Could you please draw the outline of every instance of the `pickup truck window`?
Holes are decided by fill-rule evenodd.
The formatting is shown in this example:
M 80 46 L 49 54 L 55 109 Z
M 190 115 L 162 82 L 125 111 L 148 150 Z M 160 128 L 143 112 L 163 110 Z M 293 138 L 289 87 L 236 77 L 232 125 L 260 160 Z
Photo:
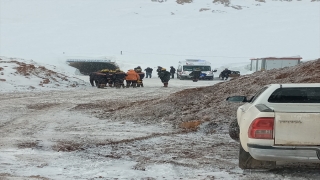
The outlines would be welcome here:
M 274 91 L 268 99 L 268 102 L 273 103 L 320 103 L 320 87 L 303 87 L 295 88 L 280 88 Z
M 251 99 L 250 103 L 253 103 L 265 90 L 269 87 L 264 87 L 258 91 Z

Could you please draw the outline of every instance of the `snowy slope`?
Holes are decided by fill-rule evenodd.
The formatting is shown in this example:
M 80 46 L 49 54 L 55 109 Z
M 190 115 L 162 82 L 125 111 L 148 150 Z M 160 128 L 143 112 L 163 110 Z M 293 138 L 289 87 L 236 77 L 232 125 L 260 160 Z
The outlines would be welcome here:
M 66 56 L 82 56 L 89 57 L 106 56 L 113 57 L 121 68 L 125 70 L 139 65 L 143 68 L 161 66 L 168 68 L 172 66 L 177 66 L 178 61 L 188 58 L 204 59 L 211 62 L 213 69 L 221 70 L 226 67 L 230 69 L 239 70 L 243 74 L 249 73 L 247 67 L 250 62 L 250 58 L 256 58 L 270 56 L 294 56 L 299 55 L 305 60 L 312 60 L 320 57 L 320 2 L 307 0 L 279 1 L 266 1 L 242 0 L 232 1 L 228 4 L 209 0 L 196 0 L 192 3 L 177 4 L 175 0 L 168 0 L 162 3 L 145 0 L 119 0 L 115 1 L 95 0 L 90 1 L 80 0 L 30 0 L 26 1 L 18 0 L 0 0 L 0 56 L 30 59 L 45 66 L 55 66 L 57 71 L 73 74 L 77 71 L 65 64 Z

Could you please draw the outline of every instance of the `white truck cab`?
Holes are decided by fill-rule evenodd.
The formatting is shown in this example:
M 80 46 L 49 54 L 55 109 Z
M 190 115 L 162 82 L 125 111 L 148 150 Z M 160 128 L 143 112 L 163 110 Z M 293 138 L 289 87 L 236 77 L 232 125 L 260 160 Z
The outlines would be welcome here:
M 200 79 L 204 79 L 213 80 L 214 78 L 213 72 L 211 68 L 211 63 L 205 60 L 195 59 L 187 59 L 183 61 L 179 61 L 178 67 L 177 70 L 177 78 L 179 78 L 181 80 L 186 79 L 190 79 L 192 78 L 189 74 L 197 68 L 199 68 L 200 69 L 202 74 L 201 73 Z

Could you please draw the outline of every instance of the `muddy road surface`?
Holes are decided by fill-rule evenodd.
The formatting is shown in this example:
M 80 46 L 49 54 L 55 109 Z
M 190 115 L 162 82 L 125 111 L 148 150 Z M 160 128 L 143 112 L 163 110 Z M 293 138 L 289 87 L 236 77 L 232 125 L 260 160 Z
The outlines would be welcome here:
M 286 164 L 280 165 L 277 169 L 266 171 L 243 171 L 238 166 L 238 155 L 239 143 L 231 139 L 228 134 L 228 126 L 234 115 L 235 106 L 217 106 L 213 93 L 209 94 L 203 88 L 222 82 L 218 80 L 193 83 L 189 81 L 171 80 L 168 88 L 161 87 L 160 79 L 155 78 L 145 80 L 145 87 L 119 89 L 111 88 L 101 89 L 90 87 L 82 89 L 71 89 L 67 91 L 26 92 L 2 93 L 0 99 L 0 179 L 39 179 L 43 180 L 52 179 L 172 179 L 276 179 L 318 179 L 320 175 L 319 167 L 314 166 Z M 210 101 L 206 101 L 206 96 L 210 96 Z

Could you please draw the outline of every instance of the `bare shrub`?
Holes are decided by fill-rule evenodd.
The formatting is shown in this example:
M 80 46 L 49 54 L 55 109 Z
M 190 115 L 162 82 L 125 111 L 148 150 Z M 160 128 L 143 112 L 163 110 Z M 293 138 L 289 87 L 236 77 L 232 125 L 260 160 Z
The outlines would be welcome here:
M 82 144 L 74 142 L 70 142 L 64 141 L 66 142 L 58 142 L 56 145 L 52 146 L 52 149 L 55 151 L 59 151 L 57 152 L 61 151 L 68 152 L 80 150 L 83 150 L 84 144 Z
M 235 9 L 240 10 L 242 9 L 242 7 L 238 5 L 234 5 L 236 6 L 230 6 Z
M 40 110 L 48 108 L 54 106 L 58 105 L 58 103 L 37 103 L 39 104 L 35 104 L 27 105 L 27 108 L 30 109 Z M 33 88 L 35 87 L 31 87 L 29 88 Z
M 194 1 L 192 0 L 176 0 L 176 1 L 178 4 L 191 3 Z
M 210 10 L 210 8 L 201 8 L 199 11 L 199 12 L 206 11 Z
M 160 2 L 158 3 L 166 2 L 166 0 L 150 0 L 153 2 Z
M 230 0 L 213 0 L 213 3 L 220 3 L 226 6 L 229 6 L 230 4 Z
M 27 64 L 22 62 L 15 62 L 19 65 L 21 66 L 16 67 L 17 72 L 15 72 L 25 76 L 29 76 L 31 71 L 33 71 L 35 68 L 35 66 L 31 64 Z
M 34 148 L 38 146 L 38 143 L 36 142 L 24 142 L 19 144 L 18 143 L 18 148 L 22 149 L 27 148 Z
M 49 84 L 50 80 L 48 78 L 44 78 L 43 83 L 44 84 Z
M 197 129 L 199 126 L 203 121 L 197 120 L 193 121 L 185 122 L 180 123 L 179 127 L 185 129 Z

